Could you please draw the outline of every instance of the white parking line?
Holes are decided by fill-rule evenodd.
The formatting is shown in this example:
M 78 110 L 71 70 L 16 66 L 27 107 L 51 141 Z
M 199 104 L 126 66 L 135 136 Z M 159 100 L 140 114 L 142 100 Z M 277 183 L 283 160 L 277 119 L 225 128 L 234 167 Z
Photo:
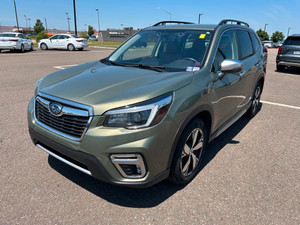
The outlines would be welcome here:
M 69 67 L 76 66 L 79 64 L 75 64 L 73 65 L 65 65 L 57 66 L 53 66 L 53 68 L 60 69 L 65 69 Z
M 261 100 L 261 103 L 273 105 L 284 107 L 289 108 L 296 109 L 300 110 L 300 107 L 296 106 L 289 105 L 277 103 L 266 101 Z

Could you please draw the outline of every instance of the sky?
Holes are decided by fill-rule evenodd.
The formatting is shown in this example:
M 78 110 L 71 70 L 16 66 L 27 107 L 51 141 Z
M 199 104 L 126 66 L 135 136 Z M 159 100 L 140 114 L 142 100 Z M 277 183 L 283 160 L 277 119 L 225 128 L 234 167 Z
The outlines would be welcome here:
M 101 30 L 109 28 L 121 28 L 125 27 L 144 28 L 154 24 L 160 21 L 169 20 L 169 15 L 161 9 L 172 13 L 172 20 L 188 21 L 197 23 L 199 13 L 203 14 L 201 17 L 201 23 L 208 24 L 216 24 L 223 19 L 235 19 L 247 22 L 254 30 L 263 29 L 267 23 L 266 30 L 270 36 L 277 30 L 282 32 L 286 36 L 290 26 L 290 34 L 296 33 L 300 33 L 300 0 L 205 0 L 120 0 L 76 0 L 77 30 L 81 31 L 86 29 L 85 24 L 91 25 L 98 30 L 98 22 L 96 9 L 99 8 L 100 22 L 100 26 Z M 15 0 L 16 2 L 20 26 L 26 26 L 26 21 L 24 15 L 29 18 L 31 27 L 34 26 L 36 19 L 40 19 L 44 24 L 44 18 L 47 18 L 48 29 L 52 28 L 68 30 L 68 25 L 66 11 L 71 18 L 71 30 L 74 30 L 73 0 Z M 12 26 L 16 25 L 13 0 L 0 0 L 0 26 Z

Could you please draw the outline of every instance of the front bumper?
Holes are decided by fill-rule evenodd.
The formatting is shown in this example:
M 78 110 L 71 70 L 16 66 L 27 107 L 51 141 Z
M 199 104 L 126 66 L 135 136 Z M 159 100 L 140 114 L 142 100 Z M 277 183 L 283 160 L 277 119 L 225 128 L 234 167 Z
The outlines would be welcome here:
M 101 116 L 94 116 L 88 130 L 81 141 L 74 141 L 58 135 L 36 124 L 34 117 L 34 100 L 32 97 L 28 109 L 28 122 L 30 135 L 34 144 L 39 145 L 51 152 L 76 165 L 84 169 L 82 171 L 102 181 L 123 186 L 136 187 L 147 187 L 166 179 L 169 175 L 169 169 L 168 164 L 170 157 L 171 148 L 178 128 L 172 120 L 167 117 L 162 123 L 150 128 L 135 130 L 129 130 L 117 128 L 105 128 L 97 125 Z M 111 156 L 116 155 L 121 155 L 138 154 L 144 159 L 146 171 L 145 176 L 133 179 L 124 177 L 119 171 L 113 162 Z

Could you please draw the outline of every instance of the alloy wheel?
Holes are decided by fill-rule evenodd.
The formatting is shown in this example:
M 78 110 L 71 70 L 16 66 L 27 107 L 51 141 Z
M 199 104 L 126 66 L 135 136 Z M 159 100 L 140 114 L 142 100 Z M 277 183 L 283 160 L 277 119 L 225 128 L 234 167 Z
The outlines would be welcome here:
M 181 157 L 180 166 L 181 172 L 184 176 L 188 176 L 193 173 L 199 162 L 202 152 L 204 140 L 203 133 L 201 129 L 199 128 L 195 128 L 190 134 L 187 139 L 186 138 L 185 144 L 182 150 Z
M 260 102 L 261 90 L 260 86 L 257 86 L 256 90 L 255 91 L 252 103 L 252 106 L 253 112 L 257 112 L 256 111 L 258 107 Z

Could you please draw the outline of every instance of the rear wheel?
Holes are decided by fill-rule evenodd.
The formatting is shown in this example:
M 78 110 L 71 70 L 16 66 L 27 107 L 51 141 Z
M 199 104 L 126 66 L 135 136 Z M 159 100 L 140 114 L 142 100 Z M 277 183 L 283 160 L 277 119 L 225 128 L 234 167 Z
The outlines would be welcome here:
M 41 49 L 43 50 L 47 50 L 48 48 L 48 46 L 44 43 L 43 42 L 40 46 Z
M 208 140 L 207 130 L 205 125 L 201 119 L 193 119 L 188 125 L 183 132 L 180 138 L 175 151 L 174 156 L 171 167 L 170 176 L 169 178 L 171 182 L 182 185 L 182 184 L 186 184 L 193 180 L 193 178 L 197 175 L 200 170 L 201 163 Z
M 75 49 L 75 48 L 73 44 L 69 44 L 67 47 L 68 50 L 70 51 L 74 51 Z
M 79 51 L 82 51 L 84 49 L 82 48 L 78 48 Z
M 31 44 L 30 51 L 33 51 L 33 44 Z
M 262 91 L 262 84 L 259 82 L 256 87 L 252 98 L 252 102 L 250 107 L 246 113 L 246 116 L 250 118 L 253 118 L 257 113 L 259 109 L 260 99 Z

